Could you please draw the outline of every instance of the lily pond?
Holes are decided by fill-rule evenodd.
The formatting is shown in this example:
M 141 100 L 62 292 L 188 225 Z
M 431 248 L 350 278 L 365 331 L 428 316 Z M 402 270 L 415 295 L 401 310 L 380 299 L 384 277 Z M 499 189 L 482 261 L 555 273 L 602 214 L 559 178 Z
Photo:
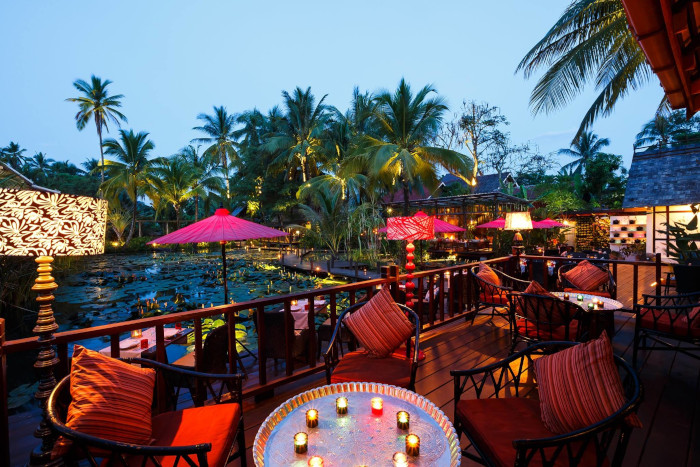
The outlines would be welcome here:
M 60 331 L 85 328 L 157 315 L 223 304 L 222 262 L 220 253 L 215 251 L 194 253 L 170 251 L 127 255 L 105 255 L 89 259 L 84 270 L 62 278 L 55 294 L 54 310 Z M 278 252 L 254 249 L 227 251 L 228 302 L 241 302 L 263 297 L 332 286 L 345 282 L 289 271 L 275 264 Z M 257 348 L 257 339 L 252 321 L 242 313 L 236 327 L 236 339 L 254 353 Z M 31 401 L 35 386 L 15 379 L 15 384 L 20 383 L 10 394 L 10 404 L 16 409 Z M 192 345 L 167 346 L 169 360 L 173 361 L 192 349 Z M 110 345 L 107 337 L 82 341 L 81 345 L 94 350 L 100 350 Z M 224 322 L 217 319 L 208 319 L 203 322 L 204 333 Z M 188 344 L 193 344 L 194 335 L 190 332 Z M 318 316 L 319 325 L 326 317 Z M 244 350 L 238 345 L 238 351 Z

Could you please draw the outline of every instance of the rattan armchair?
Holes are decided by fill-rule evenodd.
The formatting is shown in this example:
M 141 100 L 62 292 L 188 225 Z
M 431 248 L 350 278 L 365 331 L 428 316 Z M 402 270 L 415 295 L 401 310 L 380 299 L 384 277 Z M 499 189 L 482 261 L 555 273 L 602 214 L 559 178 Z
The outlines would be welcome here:
M 51 428 L 59 435 L 71 441 L 70 446 L 61 458 L 69 465 L 87 461 L 93 467 L 101 466 L 154 465 L 211 466 L 222 467 L 234 458 L 240 458 L 242 466 L 246 467 L 244 428 L 242 410 L 242 374 L 219 374 L 195 372 L 147 359 L 123 359 L 127 363 L 136 364 L 156 370 L 156 379 L 153 414 L 157 417 L 167 417 L 165 423 L 154 424 L 152 437 L 154 441 L 149 445 L 139 445 L 113 441 L 79 432 L 65 426 L 67 411 L 70 401 L 70 375 L 66 377 L 57 384 L 46 403 Z M 188 419 L 202 421 L 195 440 L 190 436 L 188 444 L 172 445 L 168 441 L 179 428 L 178 423 L 185 426 L 183 411 L 177 408 L 184 388 L 188 388 L 190 407 L 183 410 L 206 411 L 205 415 L 199 416 L 190 412 Z M 226 427 L 233 435 L 228 437 L 212 436 L 216 443 L 207 441 L 207 430 L 221 429 L 217 424 L 217 416 L 236 425 Z M 230 404 L 226 411 L 219 409 L 212 411 L 210 406 L 216 404 Z M 156 427 L 167 425 L 167 433 L 161 440 Z M 218 462 L 209 458 L 213 450 L 224 454 Z
M 458 436 L 465 435 L 469 442 L 462 455 L 483 465 L 492 466 L 513 465 L 519 467 L 531 465 L 621 466 L 632 429 L 625 419 L 637 409 L 642 400 L 642 386 L 633 368 L 616 355 L 615 362 L 621 374 L 625 392 L 625 402 L 621 408 L 608 417 L 590 426 L 566 434 L 555 434 L 547 430 L 541 421 L 539 403 L 536 397 L 537 388 L 533 376 L 533 356 L 552 353 L 577 344 L 571 342 L 550 342 L 537 344 L 490 365 L 468 370 L 453 370 L 455 411 L 454 423 Z M 467 391 L 474 396 L 465 400 Z M 611 461 L 606 457 L 612 453 Z
M 563 264 L 558 270 L 557 275 L 557 283 L 559 290 L 570 293 L 579 294 L 577 293 L 597 295 L 615 299 L 616 297 L 616 283 L 610 270 L 597 264 L 592 264 L 596 267 L 604 271 L 608 274 L 608 280 L 596 290 L 582 290 L 578 289 L 565 278 L 563 274 L 569 271 L 578 265 L 578 263 Z
M 476 299 L 476 309 L 473 314 L 472 319 L 472 324 L 477 316 L 484 308 L 491 308 L 490 316 L 498 315 L 506 319 L 510 319 L 508 309 L 508 293 L 525 291 L 530 282 L 512 277 L 497 269 L 493 269 L 501 281 L 501 285 L 493 284 L 482 279 L 477 276 L 479 266 L 470 267 L 469 273 L 472 277 L 475 285 Z

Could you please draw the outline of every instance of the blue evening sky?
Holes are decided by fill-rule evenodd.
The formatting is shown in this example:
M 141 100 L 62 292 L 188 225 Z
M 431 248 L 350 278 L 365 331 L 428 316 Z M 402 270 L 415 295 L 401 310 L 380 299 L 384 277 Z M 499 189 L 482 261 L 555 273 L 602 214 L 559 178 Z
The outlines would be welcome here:
M 0 7 L 0 64 L 0 146 L 16 140 L 31 154 L 41 150 L 54 159 L 78 163 L 100 154 L 94 124 L 79 133 L 73 121 L 77 106 L 64 100 L 77 94 L 71 84 L 76 78 L 89 79 L 91 73 L 113 81 L 109 91 L 124 94 L 122 109 L 130 121 L 124 127 L 149 133 L 156 146 L 153 156 L 171 155 L 198 135 L 191 128 L 197 124 L 196 115 L 223 104 L 232 113 L 256 107 L 264 111 L 281 102 L 280 91 L 310 86 L 317 97 L 328 94 L 327 102 L 345 111 L 355 84 L 362 90 L 394 89 L 403 75 L 416 89 L 431 82 L 455 111 L 464 99 L 482 101 L 498 106 L 511 122 L 509 129 L 515 142 L 531 141 L 546 153 L 568 145 L 582 117 L 596 94 L 589 90 L 561 112 L 533 117 L 527 104 L 535 80 L 513 74 L 518 62 L 555 22 L 567 5 L 567 1 L 506 2 L 449 1 L 190 1 L 78 1 L 42 2 L 29 0 L 20 2 L 3 1 Z M 593 131 L 612 140 L 610 151 L 623 155 L 626 167 L 630 164 L 634 136 L 651 117 L 663 94 L 655 76 L 645 88 L 626 97 L 610 117 L 598 120 Z

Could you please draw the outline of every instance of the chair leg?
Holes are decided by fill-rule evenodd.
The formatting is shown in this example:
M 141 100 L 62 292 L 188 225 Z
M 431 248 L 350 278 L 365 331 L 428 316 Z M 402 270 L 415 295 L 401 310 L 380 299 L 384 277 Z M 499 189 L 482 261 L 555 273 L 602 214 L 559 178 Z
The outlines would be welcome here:
M 241 467 L 247 467 L 247 465 L 245 435 L 243 420 L 241 419 L 239 428 L 237 438 L 238 449 L 240 454 L 240 463 Z
M 633 341 L 633 350 L 632 367 L 636 370 L 638 369 L 637 364 L 638 353 L 639 341 L 639 337 L 638 332 L 635 332 L 634 338 Z

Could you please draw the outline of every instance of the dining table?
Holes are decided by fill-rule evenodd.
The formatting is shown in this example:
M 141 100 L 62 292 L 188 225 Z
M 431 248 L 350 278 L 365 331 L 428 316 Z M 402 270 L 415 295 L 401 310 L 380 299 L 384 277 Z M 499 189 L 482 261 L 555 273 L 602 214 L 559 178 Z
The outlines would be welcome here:
M 308 323 L 309 299 L 301 299 L 290 305 L 291 314 L 294 320 L 294 326 L 295 330 L 309 329 Z M 326 299 L 314 299 L 314 309 L 315 313 L 321 312 L 326 308 L 327 304 Z M 284 308 L 277 310 L 280 312 L 284 312 Z
M 155 353 L 156 341 L 156 332 L 155 327 L 145 329 L 141 330 L 141 336 L 135 337 L 130 336 L 120 340 L 119 345 L 120 353 L 118 358 L 140 358 L 144 356 L 149 356 Z M 186 354 L 186 341 L 185 336 L 193 330 L 190 328 L 185 328 L 165 327 L 163 330 L 168 361 L 174 361 L 180 358 Z M 107 346 L 99 351 L 103 355 L 112 357 L 111 346 Z M 177 344 L 172 346 L 169 344 Z
M 379 466 L 386 465 L 452 467 L 460 466 L 461 456 L 459 438 L 449 418 L 430 400 L 410 390 L 385 384 L 362 382 L 351 382 L 327 385 L 306 391 L 287 400 L 269 415 L 259 428 L 253 444 L 253 456 L 256 467 L 264 467 L 321 465 L 325 467 L 370 465 Z
M 581 294 L 561 292 L 552 292 L 552 294 L 563 300 L 567 294 L 568 296 L 567 300 L 581 307 L 585 313 L 589 313 L 590 334 L 591 338 L 596 338 L 605 330 L 611 339 L 614 334 L 614 311 L 624 308 L 624 305 L 620 302 L 611 298 L 590 294 Z M 594 303 L 593 309 L 589 309 L 589 303 Z M 598 301 L 602 304 L 596 304 L 594 300 Z

